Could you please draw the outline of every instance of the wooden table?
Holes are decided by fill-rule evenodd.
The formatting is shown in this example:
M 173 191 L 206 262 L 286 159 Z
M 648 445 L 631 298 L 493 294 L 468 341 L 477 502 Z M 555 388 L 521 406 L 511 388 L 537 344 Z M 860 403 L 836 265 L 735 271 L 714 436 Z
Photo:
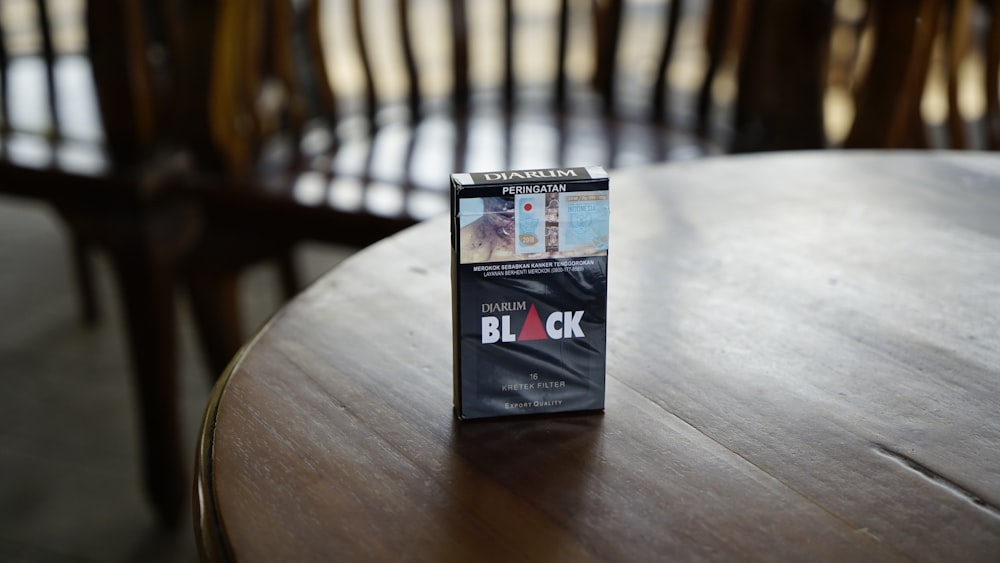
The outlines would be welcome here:
M 863 560 L 1000 561 L 1000 156 L 978 154 L 817 152 L 719 158 L 613 172 L 606 413 L 460 423 L 453 417 L 448 219 L 432 220 L 369 248 L 338 267 L 278 313 L 242 351 L 216 389 L 199 452 L 198 533 L 207 557 L 245 561 L 412 560 L 435 561 Z

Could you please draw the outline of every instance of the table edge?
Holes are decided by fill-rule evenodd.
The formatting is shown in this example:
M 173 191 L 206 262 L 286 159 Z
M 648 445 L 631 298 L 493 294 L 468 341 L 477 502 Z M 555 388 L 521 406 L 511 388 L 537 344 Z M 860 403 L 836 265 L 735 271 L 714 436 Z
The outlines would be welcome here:
M 221 563 L 235 561 L 232 548 L 228 540 L 218 502 L 215 485 L 214 463 L 215 432 L 220 407 L 233 375 L 250 347 L 252 340 L 238 351 L 218 379 L 209 398 L 201 424 L 195 454 L 192 497 L 193 524 L 199 559 L 204 562 Z
M 194 523 L 200 557 L 204 561 L 235 561 L 233 546 L 227 535 L 215 486 L 214 463 L 215 432 L 220 408 L 230 381 L 241 366 L 244 358 L 254 347 L 259 336 L 266 331 L 266 326 L 240 350 L 223 373 L 214 387 L 206 409 L 198 439 L 195 469 L 195 518 Z M 947 151 L 900 151 L 912 156 L 926 156 L 930 158 L 939 158 L 943 155 L 950 156 L 959 156 L 972 160 L 998 158 L 991 153 L 971 154 L 961 150 L 951 153 Z M 844 154 L 859 155 L 871 155 L 874 151 L 859 150 L 855 151 L 843 151 L 837 158 Z M 343 266 L 339 264 L 322 277 L 328 276 Z M 395 235 L 380 241 L 377 245 L 393 239 Z M 815 151 L 815 154 L 824 154 L 830 151 Z M 429 221 L 443 219 L 437 216 Z M 287 309 L 288 302 L 281 309 Z M 762 155 L 751 155 L 755 158 Z

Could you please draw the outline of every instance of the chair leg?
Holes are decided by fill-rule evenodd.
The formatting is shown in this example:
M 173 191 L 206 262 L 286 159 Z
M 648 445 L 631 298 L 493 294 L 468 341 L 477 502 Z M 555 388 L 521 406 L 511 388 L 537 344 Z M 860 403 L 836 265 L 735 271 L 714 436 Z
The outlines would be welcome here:
M 295 296 L 300 290 L 302 286 L 300 277 L 295 264 L 293 249 L 289 248 L 277 257 L 277 266 L 279 270 L 281 283 L 285 299 L 289 300 Z
M 212 380 L 222 374 L 229 362 L 239 349 L 243 341 L 240 324 L 237 287 L 237 274 L 233 272 L 224 273 L 196 273 L 189 276 L 188 283 L 189 295 L 193 314 L 203 349 L 210 367 Z
M 111 250 L 111 258 L 123 298 L 135 383 L 141 406 L 140 413 L 143 432 L 143 447 L 145 487 L 163 525 L 172 528 L 178 524 L 188 493 L 179 435 L 178 398 L 176 380 L 176 357 L 175 344 L 176 324 L 172 280 L 169 269 L 161 264 L 145 244 L 137 242 Z
M 94 274 L 89 254 L 90 246 L 84 238 L 74 234 L 72 238 L 72 244 L 71 251 L 77 291 L 84 323 L 89 326 L 95 326 L 100 318 L 97 306 L 96 292 L 94 286 Z

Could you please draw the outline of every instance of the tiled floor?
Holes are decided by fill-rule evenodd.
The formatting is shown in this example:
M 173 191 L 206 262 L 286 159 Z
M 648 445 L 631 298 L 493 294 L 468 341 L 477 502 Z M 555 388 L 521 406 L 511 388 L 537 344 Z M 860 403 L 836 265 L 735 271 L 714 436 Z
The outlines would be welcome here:
M 0 199 L 0 460 L 0 562 L 58 562 L 81 561 L 174 562 L 197 560 L 190 517 L 174 533 L 161 532 L 142 493 L 139 476 L 137 418 L 116 295 L 105 264 L 98 256 L 99 293 L 102 317 L 98 327 L 86 327 L 80 319 L 70 274 L 66 240 L 61 226 L 44 207 L 10 199 Z M 209 375 L 198 354 L 185 304 L 181 298 L 180 377 L 184 434 L 191 459 L 203 408 L 210 391 Z M 247 273 L 242 297 L 248 330 L 262 322 L 278 305 L 277 277 L 270 270 L 262 269 Z M 306 247 L 299 256 L 304 280 L 313 279 L 345 256 L 348 250 L 324 247 Z

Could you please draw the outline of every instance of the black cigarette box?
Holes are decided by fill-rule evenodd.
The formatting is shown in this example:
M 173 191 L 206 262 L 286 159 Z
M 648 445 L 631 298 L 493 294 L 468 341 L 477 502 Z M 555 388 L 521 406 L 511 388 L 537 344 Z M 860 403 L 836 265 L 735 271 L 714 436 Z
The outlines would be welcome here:
M 604 409 L 605 379 L 609 203 L 608 173 L 599 167 L 452 174 L 452 262 L 454 362 L 454 405 L 457 418 L 466 419 Z

